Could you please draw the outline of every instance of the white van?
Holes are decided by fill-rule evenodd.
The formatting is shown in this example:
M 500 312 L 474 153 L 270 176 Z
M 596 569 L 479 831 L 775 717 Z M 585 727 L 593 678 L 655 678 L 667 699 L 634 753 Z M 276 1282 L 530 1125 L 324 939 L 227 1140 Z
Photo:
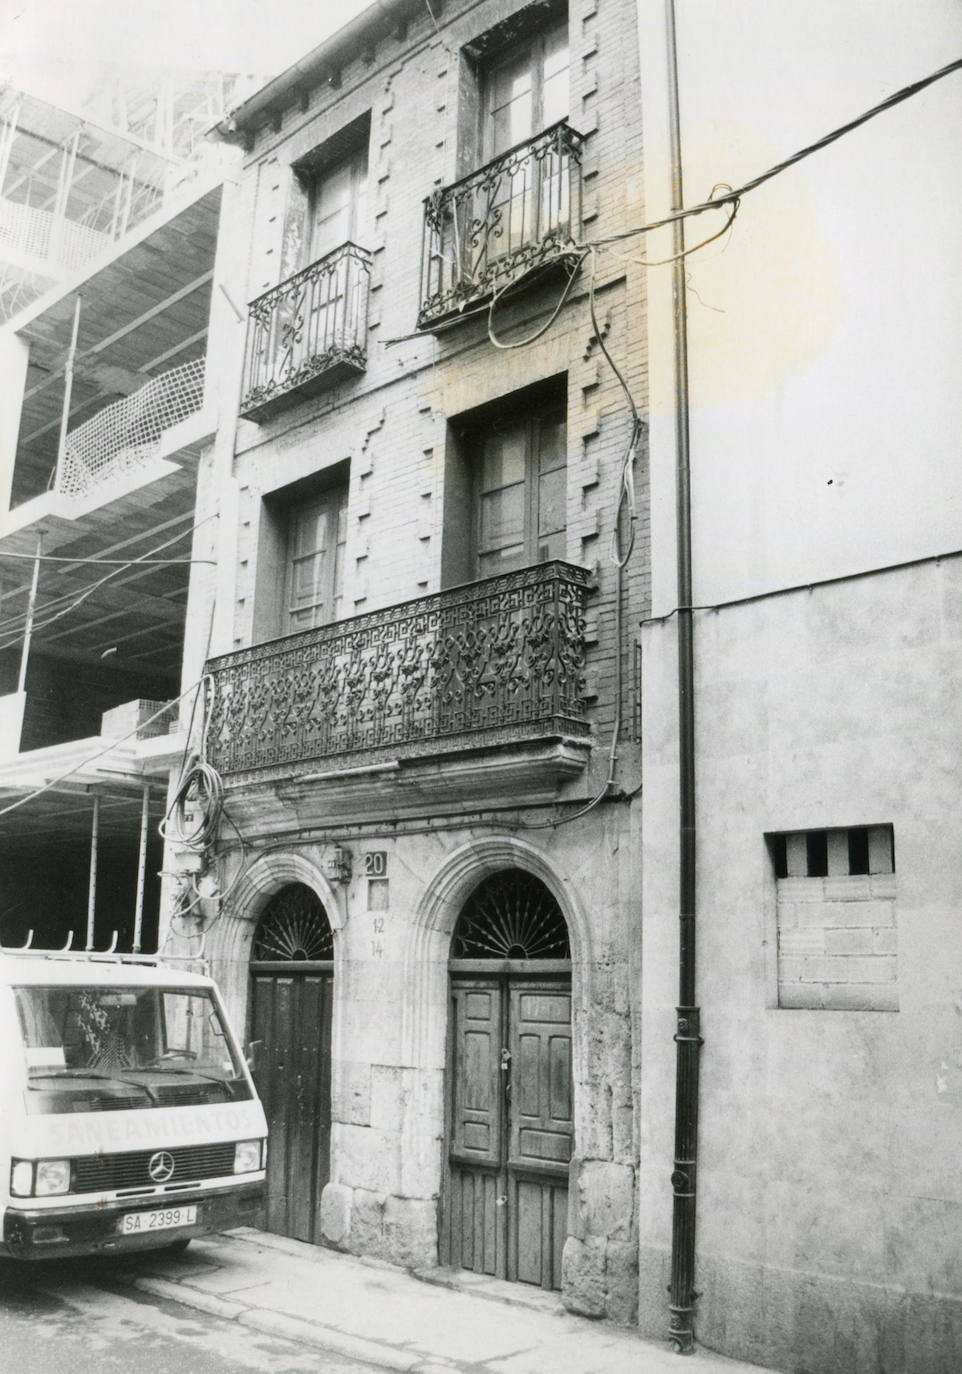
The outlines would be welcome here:
M 211 978 L 170 968 L 151 957 L 0 951 L 0 1252 L 23 1260 L 185 1245 L 194 1235 L 254 1222 L 264 1198 L 267 1124 L 261 1104 Z

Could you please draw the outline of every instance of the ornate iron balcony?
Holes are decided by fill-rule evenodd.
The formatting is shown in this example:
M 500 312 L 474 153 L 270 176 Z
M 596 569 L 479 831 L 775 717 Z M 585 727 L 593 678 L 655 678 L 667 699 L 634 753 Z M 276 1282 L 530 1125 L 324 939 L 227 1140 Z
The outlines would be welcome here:
M 495 744 L 588 734 L 584 696 L 584 610 L 588 573 L 582 568 L 555 561 L 509 573 L 225 655 L 207 664 L 213 683 L 208 739 L 210 761 L 224 776 L 323 760 L 329 770 L 352 769 L 371 760 L 435 755 Z
M 353 372 L 363 372 L 366 367 L 367 320 L 371 254 L 350 242 L 252 301 L 249 310 L 244 386 L 240 414 L 259 421 L 293 400 L 319 391 Z
M 534 268 L 569 259 L 575 251 L 581 216 L 581 150 L 584 138 L 563 121 L 496 158 L 486 166 L 426 199 L 423 231 L 421 305 L 417 327 L 426 330 L 514 283 Z

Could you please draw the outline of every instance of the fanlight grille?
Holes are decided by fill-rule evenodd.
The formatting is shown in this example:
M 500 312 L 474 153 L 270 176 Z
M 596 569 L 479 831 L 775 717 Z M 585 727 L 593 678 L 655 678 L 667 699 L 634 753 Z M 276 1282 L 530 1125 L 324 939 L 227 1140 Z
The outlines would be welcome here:
M 558 904 L 543 882 L 523 870 L 511 869 L 492 875 L 484 880 L 470 896 L 461 913 L 452 939 L 451 954 L 452 959 L 570 959 L 570 947 L 566 922 Z
M 271 899 L 260 920 L 252 947 L 252 961 L 320 961 L 333 959 L 333 939 L 330 924 L 324 907 L 317 895 L 305 884 L 291 884 L 281 890 Z

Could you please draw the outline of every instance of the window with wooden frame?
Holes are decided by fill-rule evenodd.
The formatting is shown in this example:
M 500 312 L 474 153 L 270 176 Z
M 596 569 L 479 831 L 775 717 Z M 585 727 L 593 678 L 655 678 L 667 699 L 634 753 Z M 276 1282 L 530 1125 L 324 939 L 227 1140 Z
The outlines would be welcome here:
M 303 499 L 289 506 L 287 517 L 287 545 L 285 591 L 285 632 L 290 633 L 335 621 L 340 618 L 343 593 L 344 551 L 346 540 L 348 487 L 345 480 Z
M 510 410 L 502 416 L 491 419 L 474 435 L 473 532 L 475 575 L 479 578 L 566 556 L 566 421 L 564 400 L 559 399 L 527 413 Z
M 532 34 L 486 61 L 481 68 L 481 159 L 486 162 L 567 117 L 569 101 L 569 49 L 567 17 L 543 31 Z
M 306 240 L 307 255 L 305 265 L 319 260 L 349 242 L 358 242 L 365 224 L 367 181 L 367 147 L 363 144 L 332 164 L 322 166 L 307 178 L 309 231 Z

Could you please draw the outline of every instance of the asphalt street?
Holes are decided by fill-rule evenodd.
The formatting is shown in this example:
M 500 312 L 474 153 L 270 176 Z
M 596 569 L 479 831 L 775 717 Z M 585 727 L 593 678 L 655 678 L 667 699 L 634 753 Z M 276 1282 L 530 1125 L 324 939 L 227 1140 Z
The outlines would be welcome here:
M 126 1287 L 123 1281 L 123 1267 L 116 1262 L 82 1260 L 19 1265 L 0 1259 L 0 1369 L 5 1374 L 147 1374 L 242 1374 L 246 1371 L 268 1371 L 272 1374 L 354 1374 L 361 1371 L 371 1374 L 371 1366 L 256 1331 Z

